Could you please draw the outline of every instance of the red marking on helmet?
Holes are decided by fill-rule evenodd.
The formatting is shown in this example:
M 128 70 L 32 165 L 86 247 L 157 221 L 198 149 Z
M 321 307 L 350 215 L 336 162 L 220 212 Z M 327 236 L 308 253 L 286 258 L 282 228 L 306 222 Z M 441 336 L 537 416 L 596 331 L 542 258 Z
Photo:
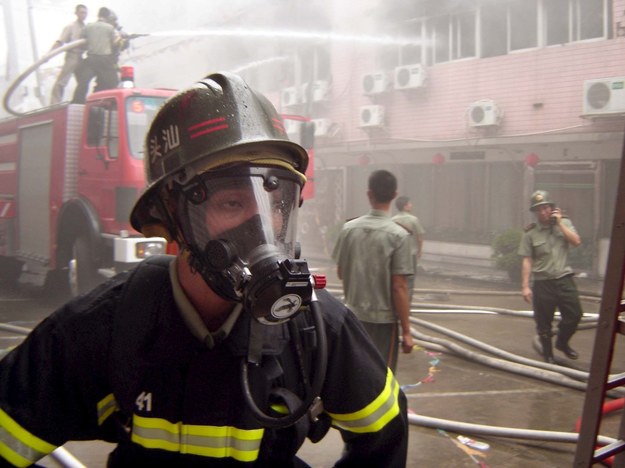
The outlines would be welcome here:
M 229 126 L 225 121 L 224 116 L 219 118 L 211 119 L 194 125 L 188 128 L 188 131 L 191 133 L 190 138 L 196 138 L 203 135 L 210 133 L 228 128 Z
M 193 91 L 194 92 L 189 92 L 182 96 L 180 105 L 179 110 L 182 111 L 186 110 L 189 106 L 193 102 L 197 92 Z
M 283 133 L 286 133 L 284 126 L 283 121 L 277 118 L 273 117 L 272 116 L 273 127 Z

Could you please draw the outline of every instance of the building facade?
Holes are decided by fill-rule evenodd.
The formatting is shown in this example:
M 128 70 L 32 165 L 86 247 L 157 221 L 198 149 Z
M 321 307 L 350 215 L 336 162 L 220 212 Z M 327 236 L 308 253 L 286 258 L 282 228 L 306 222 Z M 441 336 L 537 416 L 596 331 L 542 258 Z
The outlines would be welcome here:
M 531 191 L 545 188 L 573 220 L 585 243 L 573 256 L 577 270 L 602 276 L 611 228 L 618 169 L 622 153 L 625 112 L 625 0 L 415 0 L 411 2 L 369 0 L 362 5 L 357 22 L 348 2 L 337 2 L 311 26 L 322 32 L 318 41 L 285 49 L 292 59 L 282 64 L 280 87 L 272 92 L 283 113 L 305 114 L 315 121 L 316 196 L 302 227 L 327 254 L 343 221 L 367 211 L 366 180 L 372 169 L 387 168 L 399 176 L 401 193 L 410 196 L 427 233 L 426 255 L 452 255 L 456 260 L 489 264 L 490 244 L 495 235 L 511 228 L 521 229 L 532 220 L 528 203 Z
M 230 70 L 242 74 L 250 84 L 266 93 L 282 112 L 312 119 L 315 124 L 315 197 L 304 204 L 300 224 L 305 255 L 329 256 L 343 221 L 367 212 L 366 183 L 370 172 L 383 167 L 398 174 L 401 194 L 410 196 L 427 233 L 425 257 L 490 266 L 492 238 L 509 229 L 521 229 L 533 220 L 527 202 L 533 189 L 546 189 L 573 220 L 582 237 L 583 246 L 572 251 L 576 269 L 596 276 L 603 273 L 611 228 L 617 178 L 622 152 L 625 114 L 625 0 L 361 0 L 357 3 L 341 0 L 289 0 L 254 9 L 247 0 L 234 0 L 228 9 L 199 13 L 194 9 L 186 11 L 182 24 L 197 16 L 203 28 L 197 35 L 147 38 L 134 43 L 129 61 L 137 66 L 138 87 L 179 87 L 211 70 Z M 284 121 L 294 138 L 300 130 L 297 119 Z

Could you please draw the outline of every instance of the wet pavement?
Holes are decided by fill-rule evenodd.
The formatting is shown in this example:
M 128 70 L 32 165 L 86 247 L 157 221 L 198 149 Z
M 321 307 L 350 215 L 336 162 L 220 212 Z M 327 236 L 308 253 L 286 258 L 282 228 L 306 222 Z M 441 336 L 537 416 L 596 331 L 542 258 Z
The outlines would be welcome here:
M 492 355 L 421 325 L 413 325 L 417 332 L 468 351 L 466 356 L 430 349 L 424 343 L 410 355 L 400 355 L 397 377 L 407 396 L 411 414 L 445 420 L 446 431 L 416 423 L 411 425 L 407 467 L 465 467 L 476 466 L 505 467 L 571 467 L 575 453 L 575 443 L 551 442 L 552 435 L 547 432 L 542 439 L 527 435 L 523 438 L 478 435 L 452 428 L 463 428 L 454 422 L 524 430 L 574 432 L 583 407 L 585 393 L 574 387 L 584 387 L 576 379 L 528 366 L 522 369 L 523 375 L 512 371 L 515 366 L 507 358 L 495 363 L 501 367 L 497 368 L 480 361 L 492 360 Z M 440 326 L 522 358 L 536 360 L 535 365 L 544 367 L 541 359 L 531 345 L 535 334 L 533 320 L 517 286 L 510 283 L 504 275 L 489 270 L 479 271 L 434 265 L 418 275 L 413 300 L 413 317 L 426 323 Z M 595 328 L 579 329 L 571 344 L 580 354 L 578 361 L 572 361 L 556 350 L 556 360 L 560 366 L 587 372 L 590 367 Z M 302 456 L 316 467 L 329 467 L 340 453 L 340 437 L 335 433 L 317 445 L 307 444 L 301 452 Z M 582 278 L 578 282 L 585 313 L 598 313 L 602 281 Z M 616 438 L 620 413 L 606 417 L 601 434 Z M 464 306 L 488 309 L 499 308 L 508 313 L 485 313 L 470 309 L 454 313 L 446 311 L 423 312 L 433 306 L 456 310 Z M 624 372 L 625 366 L 622 340 L 617 340 L 612 372 Z M 456 436 L 465 436 L 488 445 L 488 450 L 477 450 L 459 442 Z M 338 284 L 330 267 L 321 267 L 328 275 L 330 284 Z M 513 311 L 526 311 L 525 316 Z
M 467 272 L 461 269 L 448 270 L 426 265 L 426 271 L 419 274 L 413 299 L 413 318 L 424 322 L 413 324 L 420 337 L 420 346 L 408 355 L 400 354 L 397 377 L 407 394 L 410 411 L 417 419 L 422 416 L 441 419 L 444 430 L 426 426 L 421 421 L 411 425 L 407 467 L 465 467 L 475 466 L 502 467 L 572 467 L 575 450 L 575 444 L 540 439 L 516 438 L 476 434 L 458 428 L 455 422 L 527 430 L 573 432 L 582 410 L 585 394 L 574 386 L 580 385 L 577 380 L 526 365 L 523 375 L 512 371 L 514 365 L 507 359 L 494 360 L 491 354 L 429 327 L 439 326 L 522 358 L 536 360 L 535 365 L 542 366 L 540 357 L 533 349 L 534 325 L 530 315 L 513 311 L 529 311 L 515 285 L 511 285 L 505 277 L 492 272 Z M 313 467 L 330 467 L 340 456 L 342 445 L 338 431 L 333 430 L 318 444 L 305 443 L 299 455 Z M 578 361 L 571 361 L 556 351 L 557 363 L 566 368 L 589 371 L 595 329 L 580 329 L 573 339 L 572 346 L 581 353 Z M 101 442 L 67 443 L 66 448 L 88 467 L 103 467 L 111 445 Z M 583 304 L 586 313 L 598 313 L 601 281 L 582 279 L 577 283 L 584 297 Z M 330 290 L 340 298 L 341 292 L 331 266 L 328 262 L 310 260 L 310 265 L 318 272 L 327 274 Z M 615 438 L 620 413 L 607 416 L 601 434 Z M 622 340 L 617 340 L 613 372 L 625 372 L 625 363 Z M 460 443 L 456 436 L 465 436 L 488 445 L 486 450 L 479 450 Z M 429 339 L 447 345 L 460 352 L 467 351 L 465 356 L 426 343 Z M 48 458 L 42 466 L 58 466 Z M 479 360 L 496 362 L 498 368 Z M 491 308 L 503 309 L 498 313 L 493 313 Z M 448 310 L 431 310 L 442 307 Z

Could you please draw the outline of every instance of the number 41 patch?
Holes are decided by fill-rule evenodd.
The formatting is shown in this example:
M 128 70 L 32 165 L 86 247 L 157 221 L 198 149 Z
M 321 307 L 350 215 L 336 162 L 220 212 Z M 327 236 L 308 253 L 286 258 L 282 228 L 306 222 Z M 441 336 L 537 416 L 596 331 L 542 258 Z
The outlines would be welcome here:
M 135 402 L 138 410 L 141 411 L 145 411 L 150 412 L 152 409 L 152 392 L 141 392 L 137 398 Z

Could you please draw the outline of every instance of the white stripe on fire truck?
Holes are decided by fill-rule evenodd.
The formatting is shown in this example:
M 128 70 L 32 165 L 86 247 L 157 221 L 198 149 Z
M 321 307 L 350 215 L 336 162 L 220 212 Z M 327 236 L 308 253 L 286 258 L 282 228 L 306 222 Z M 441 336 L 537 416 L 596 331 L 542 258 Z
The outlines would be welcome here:
M 17 142 L 17 133 L 12 133 L 14 134 L 9 134 L 1 136 L 0 137 L 0 145 L 2 145 L 13 144 Z
M 5 217 L 7 214 L 11 206 L 11 202 L 10 201 L 5 203 L 0 212 L 0 218 Z
M 0 172 L 14 172 L 16 169 L 16 164 L 14 163 L 0 163 Z

